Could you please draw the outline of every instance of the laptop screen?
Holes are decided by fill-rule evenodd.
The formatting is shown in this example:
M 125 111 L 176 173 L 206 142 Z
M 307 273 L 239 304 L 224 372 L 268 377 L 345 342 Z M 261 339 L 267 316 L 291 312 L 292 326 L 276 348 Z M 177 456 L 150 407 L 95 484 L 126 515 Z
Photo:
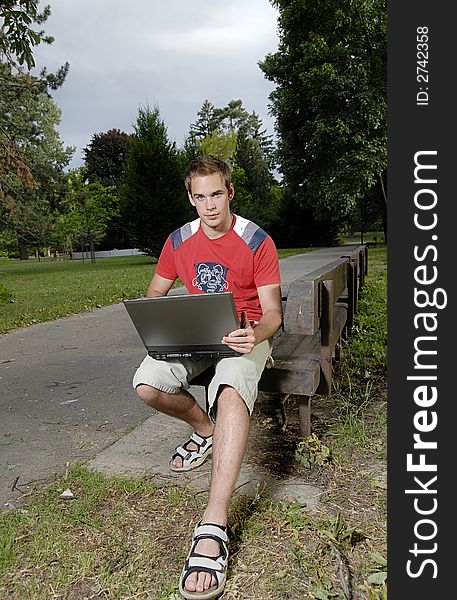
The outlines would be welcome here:
M 233 355 L 237 353 L 221 343 L 221 338 L 240 326 L 232 294 L 231 292 L 210 294 L 188 294 L 149 298 L 140 298 L 125 300 L 124 304 L 146 348 L 151 355 L 164 357 L 168 354 L 175 356 L 184 356 L 196 354 L 216 354 L 221 351 L 224 355 Z

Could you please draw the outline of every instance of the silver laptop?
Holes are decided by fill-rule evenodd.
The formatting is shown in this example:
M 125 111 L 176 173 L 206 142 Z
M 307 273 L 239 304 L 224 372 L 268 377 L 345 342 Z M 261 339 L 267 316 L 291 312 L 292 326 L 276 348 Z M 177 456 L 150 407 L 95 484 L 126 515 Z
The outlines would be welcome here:
M 213 357 L 240 356 L 240 354 L 221 343 L 222 337 L 240 327 L 232 292 L 222 293 L 174 295 L 161 297 L 128 299 L 124 301 L 124 305 L 148 352 L 153 357 L 159 359 L 206 356 Z

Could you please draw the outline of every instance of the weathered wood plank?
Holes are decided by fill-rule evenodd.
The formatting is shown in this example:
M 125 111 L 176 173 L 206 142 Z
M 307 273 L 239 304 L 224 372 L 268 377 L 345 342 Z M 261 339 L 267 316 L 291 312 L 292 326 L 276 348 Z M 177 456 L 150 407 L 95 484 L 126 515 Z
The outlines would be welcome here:
M 330 343 L 332 350 L 333 351 L 340 338 L 343 336 L 347 325 L 348 309 L 346 305 L 337 303 L 334 307 L 333 316 L 333 322 L 332 335 Z
M 276 341 L 273 348 L 274 367 L 264 369 L 259 385 L 259 389 L 266 392 L 275 392 L 302 395 L 313 395 L 319 385 L 320 371 L 320 333 L 318 332 L 313 336 L 306 336 L 283 333 Z
M 355 297 L 357 293 L 356 269 L 353 261 L 350 261 L 348 265 L 348 283 L 347 287 L 348 291 L 347 298 L 347 306 L 348 310 L 347 317 L 347 326 L 349 330 L 352 329 L 356 305 L 356 301 Z
M 318 393 L 323 394 L 329 394 L 331 390 L 332 376 L 332 361 L 333 349 L 332 345 L 333 331 L 334 296 L 334 282 L 331 280 L 325 280 L 321 286 L 322 294 L 322 315 L 320 324 L 321 338 L 321 375 L 318 389 Z
M 305 335 L 313 335 L 319 328 L 319 312 L 318 283 L 313 280 L 300 279 L 290 283 L 288 296 L 284 313 L 284 330 L 290 334 L 299 333 Z
M 306 335 L 314 335 L 320 326 L 321 309 L 322 305 L 321 293 L 321 285 L 324 280 L 330 280 L 334 282 L 335 295 L 336 299 L 343 293 L 347 285 L 347 270 L 348 258 L 340 258 L 326 266 L 316 270 L 292 282 L 289 287 L 289 291 L 284 314 L 284 330 L 289 333 L 298 333 Z

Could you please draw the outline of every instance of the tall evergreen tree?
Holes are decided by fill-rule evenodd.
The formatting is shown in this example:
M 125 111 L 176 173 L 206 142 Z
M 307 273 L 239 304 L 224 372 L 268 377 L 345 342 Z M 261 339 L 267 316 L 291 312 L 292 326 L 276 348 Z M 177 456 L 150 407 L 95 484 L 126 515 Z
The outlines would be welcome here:
M 128 227 L 130 238 L 135 245 L 149 254 L 158 256 L 164 242 L 170 232 L 182 224 L 188 214 L 188 201 L 183 182 L 180 158 L 175 143 L 169 140 L 166 127 L 160 116 L 158 106 L 152 110 L 146 107 L 140 109 L 132 138 L 130 151 L 126 163 L 126 174 L 121 190 L 121 215 Z
M 248 118 L 248 113 L 243 107 L 241 99 L 236 99 L 229 101 L 228 105 L 221 109 L 217 110 L 216 114 L 218 118 L 219 127 L 221 127 L 229 132 L 237 132 L 240 128 L 245 123 Z
M 243 208 L 243 216 L 255 221 L 267 230 L 273 227 L 278 216 L 280 194 L 278 185 L 269 168 L 268 163 L 264 158 L 259 139 L 253 136 L 248 121 L 238 130 L 236 152 L 234 158 L 235 165 L 243 171 L 245 178 L 243 182 L 239 182 L 243 187 L 250 200 Z M 234 205 L 236 204 L 236 195 Z
M 218 126 L 219 122 L 218 113 L 213 104 L 209 100 L 205 100 L 200 110 L 197 114 L 197 119 L 195 123 L 191 124 L 190 129 L 189 136 L 192 141 L 202 139 L 213 132 Z

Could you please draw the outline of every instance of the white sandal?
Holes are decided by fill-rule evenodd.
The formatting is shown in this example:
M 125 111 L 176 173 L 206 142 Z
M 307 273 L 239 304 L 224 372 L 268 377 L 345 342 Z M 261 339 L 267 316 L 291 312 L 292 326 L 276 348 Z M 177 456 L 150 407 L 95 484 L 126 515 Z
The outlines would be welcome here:
M 170 469 L 175 472 L 188 471 L 201 465 L 212 452 L 213 435 L 205 437 L 193 432 L 188 441 L 181 446 L 176 447 L 175 452 L 172 457 L 171 461 L 169 465 Z M 172 464 L 177 457 L 181 457 L 182 461 L 182 466 L 178 467 Z M 186 447 L 191 441 L 197 446 L 197 450 L 191 450 Z
M 188 600 L 207 600 L 220 596 L 225 586 L 228 560 L 228 538 L 225 527 L 216 524 L 208 523 L 203 524 L 199 523 L 195 528 L 193 536 L 191 548 L 182 571 L 179 583 L 179 590 L 182 596 Z M 205 572 L 210 574 L 216 580 L 216 584 L 204 591 L 200 592 L 193 592 L 185 590 L 184 586 L 188 576 L 194 572 Z M 210 557 L 195 552 L 195 547 L 201 539 L 211 539 L 217 542 L 220 547 L 220 554 L 216 557 Z

